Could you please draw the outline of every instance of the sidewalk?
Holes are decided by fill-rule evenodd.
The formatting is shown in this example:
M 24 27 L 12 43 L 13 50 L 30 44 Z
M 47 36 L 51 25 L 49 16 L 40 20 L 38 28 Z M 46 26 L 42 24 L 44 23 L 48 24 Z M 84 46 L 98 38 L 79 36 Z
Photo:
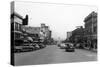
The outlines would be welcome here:
M 92 51 L 97 52 L 97 49 L 92 49 Z
M 95 52 L 97 52 L 97 49 L 90 49 L 92 50 L 88 49 L 90 48 L 84 47 L 84 49 Z

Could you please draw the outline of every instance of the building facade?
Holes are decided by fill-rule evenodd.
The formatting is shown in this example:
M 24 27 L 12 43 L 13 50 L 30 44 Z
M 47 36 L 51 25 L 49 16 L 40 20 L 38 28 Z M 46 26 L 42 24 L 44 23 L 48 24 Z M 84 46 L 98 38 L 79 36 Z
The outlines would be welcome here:
M 69 41 L 69 38 L 72 36 L 72 32 L 67 32 L 67 41 Z
M 23 27 L 25 24 L 23 23 L 27 23 L 28 25 L 28 19 L 22 17 L 21 15 L 15 12 L 14 11 L 11 15 L 11 37 L 12 47 L 14 45 L 16 40 L 20 40 L 18 39 L 24 38 Z M 24 19 L 25 21 L 22 20 Z M 26 20 L 27 20 L 27 21 L 26 22 Z M 23 24 L 24 24 L 24 25 L 23 26 Z
M 83 37 L 85 37 L 88 44 L 87 47 L 91 49 L 92 48 L 97 49 L 97 13 L 93 11 L 93 12 L 88 15 L 84 20 L 85 26 L 85 34 L 84 32 L 85 36 Z
M 43 36 L 48 39 L 49 38 L 51 38 L 51 29 L 50 31 L 49 26 L 47 26 L 43 23 L 42 22 L 40 32 L 42 36 Z
M 97 49 L 97 13 L 93 11 L 94 12 L 91 12 L 84 20 L 84 24 L 85 22 L 84 27 L 84 28 L 81 26 L 76 29 L 72 31 L 72 35 L 69 39 L 71 42 L 76 43 L 83 43 L 82 46 L 83 47 L 89 49 Z
M 27 35 L 33 38 L 36 37 L 34 38 L 38 38 L 40 35 L 40 27 L 36 27 L 24 26 L 23 29 Z
M 47 41 L 49 41 L 51 37 L 51 30 L 49 30 L 48 26 L 44 25 L 46 24 L 41 24 L 41 27 L 34 27 L 28 26 L 24 26 L 23 29 L 28 35 L 29 36 L 33 38 L 33 39 L 36 38 L 34 39 L 38 38 L 46 42 Z
M 40 31 L 41 35 L 44 39 L 46 44 L 51 42 L 51 38 L 52 34 L 51 36 L 52 31 L 49 29 L 49 26 L 46 26 L 43 22 L 41 25 L 41 30 Z
M 17 13 L 13 13 L 12 15 L 11 13 L 11 32 L 14 33 L 14 38 L 17 39 L 21 38 L 22 34 L 23 34 L 22 31 L 23 18 L 22 16 Z
M 81 26 L 76 29 L 72 31 L 72 35 L 70 39 L 71 39 L 72 42 L 77 43 L 82 43 L 84 34 L 84 28 Z

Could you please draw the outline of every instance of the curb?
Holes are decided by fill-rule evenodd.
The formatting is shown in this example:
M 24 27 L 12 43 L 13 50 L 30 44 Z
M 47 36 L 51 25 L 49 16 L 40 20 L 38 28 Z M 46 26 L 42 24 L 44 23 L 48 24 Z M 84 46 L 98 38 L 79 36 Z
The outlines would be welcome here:
M 93 49 L 89 50 L 89 48 L 84 47 L 84 49 L 95 52 L 97 52 L 97 49 Z

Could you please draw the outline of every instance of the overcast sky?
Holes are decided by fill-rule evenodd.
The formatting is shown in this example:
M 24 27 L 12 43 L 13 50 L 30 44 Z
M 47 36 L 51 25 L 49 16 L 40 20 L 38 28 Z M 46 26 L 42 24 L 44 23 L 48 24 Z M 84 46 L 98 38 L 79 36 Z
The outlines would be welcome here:
M 29 26 L 35 26 L 33 27 L 40 26 L 41 23 L 45 23 L 46 25 L 50 26 L 50 28 L 52 31 L 52 37 L 56 39 L 58 39 L 59 36 L 62 39 L 66 39 L 67 35 L 66 31 L 67 33 L 67 31 L 71 31 L 75 29 L 77 25 L 78 26 L 84 26 L 84 22 L 83 21 L 85 17 L 93 11 L 96 11 L 97 13 L 97 8 L 93 6 L 89 6 L 75 5 L 70 5 L 56 4 L 40 3 L 23 2 L 15 2 L 15 12 L 16 12 L 23 16 L 24 18 L 27 13 L 29 16 Z

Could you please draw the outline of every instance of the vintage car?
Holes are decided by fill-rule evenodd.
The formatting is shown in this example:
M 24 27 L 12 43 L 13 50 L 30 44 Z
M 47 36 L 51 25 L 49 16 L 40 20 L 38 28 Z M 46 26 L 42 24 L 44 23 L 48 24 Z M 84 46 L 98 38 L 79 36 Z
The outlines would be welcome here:
M 64 43 L 62 43 L 58 46 L 62 49 L 65 49 L 66 48 L 66 44 Z
M 75 50 L 74 44 L 70 43 L 66 43 L 66 47 L 65 51 L 72 52 L 76 51 Z

